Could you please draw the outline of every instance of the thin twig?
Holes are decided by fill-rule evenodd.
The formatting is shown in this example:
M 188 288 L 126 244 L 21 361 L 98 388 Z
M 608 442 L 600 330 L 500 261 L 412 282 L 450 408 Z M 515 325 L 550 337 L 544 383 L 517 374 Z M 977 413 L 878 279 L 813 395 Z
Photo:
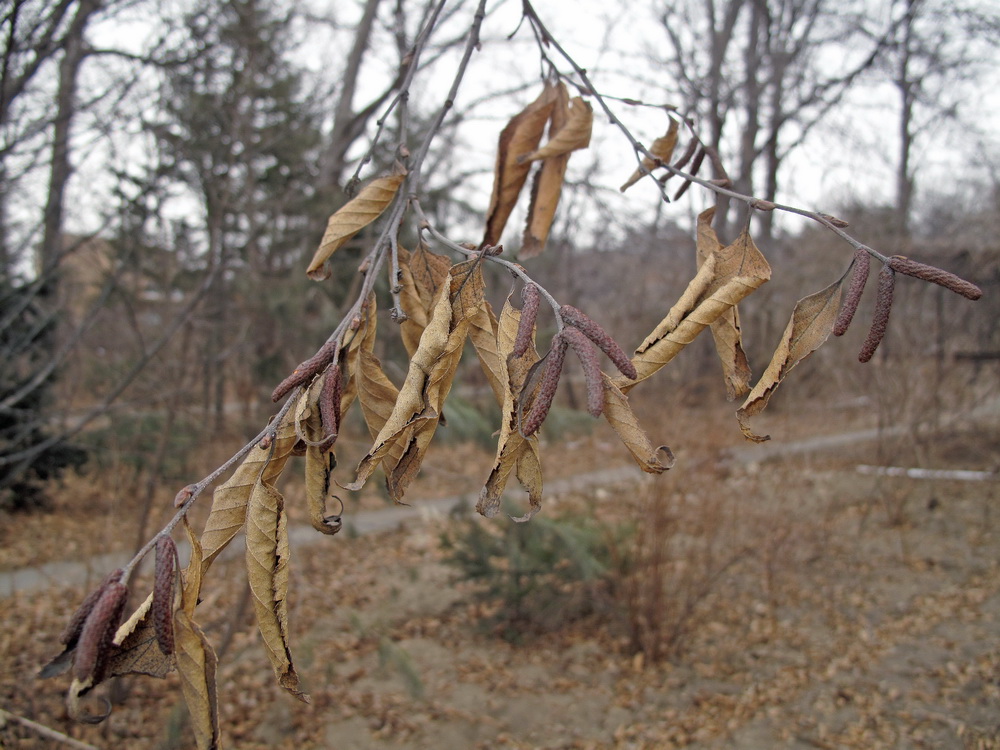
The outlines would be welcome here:
M 100 750 L 97 747 L 77 740 L 63 733 L 16 714 L 0 709 L 0 724 L 4 721 L 13 721 L 49 740 L 55 741 L 77 750 Z

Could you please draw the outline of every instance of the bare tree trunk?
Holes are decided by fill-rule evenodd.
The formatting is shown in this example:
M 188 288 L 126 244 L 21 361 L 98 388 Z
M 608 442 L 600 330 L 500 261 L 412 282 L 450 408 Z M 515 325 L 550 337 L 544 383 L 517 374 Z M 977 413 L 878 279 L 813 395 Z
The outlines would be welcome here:
M 43 237 L 40 251 L 38 267 L 41 273 L 48 272 L 58 264 L 62 249 L 62 237 L 65 190 L 72 172 L 70 161 L 70 140 L 71 128 L 76 109 L 76 97 L 80 67 L 86 54 L 83 36 L 89 19 L 100 6 L 100 0 L 82 0 L 66 37 L 64 55 L 59 66 L 59 72 L 49 185 L 43 223 Z
M 900 92 L 899 137 L 899 148 L 896 175 L 896 203 L 895 207 L 896 229 L 902 242 L 909 238 L 909 224 L 914 186 L 914 179 L 910 162 L 913 142 L 912 124 L 915 100 L 915 82 L 911 79 L 910 62 L 913 40 L 913 22 L 919 0 L 906 0 L 906 14 L 902 22 L 902 39 L 900 45 L 900 57 L 895 83 Z

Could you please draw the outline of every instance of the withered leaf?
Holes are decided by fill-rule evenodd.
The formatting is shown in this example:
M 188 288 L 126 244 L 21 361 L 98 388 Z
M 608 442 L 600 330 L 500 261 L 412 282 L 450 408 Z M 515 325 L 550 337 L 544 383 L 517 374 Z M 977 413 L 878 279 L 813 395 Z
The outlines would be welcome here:
M 406 174 L 394 174 L 375 179 L 364 187 L 356 196 L 330 216 L 323 238 L 307 269 L 307 275 L 315 280 L 323 280 L 329 277 L 330 273 L 327 263 L 331 255 L 362 229 L 380 216 L 391 203 L 404 179 Z
M 562 186 L 569 159 L 569 152 L 552 155 L 544 160 L 540 169 L 536 171 L 532 184 L 531 197 L 519 259 L 525 260 L 538 255 L 543 251 L 561 195 Z M 563 130 L 570 117 L 568 93 L 564 84 L 560 83 L 557 92 L 557 99 L 552 109 L 549 127 L 550 143 L 553 133 Z
M 292 408 L 282 419 L 276 427 L 276 436 L 268 448 L 253 447 L 230 478 L 214 491 L 211 510 L 201 536 L 201 543 L 204 549 L 203 566 L 206 570 L 244 526 L 249 501 L 254 487 L 259 480 L 269 484 L 273 483 L 280 474 L 292 452 L 297 437 Z M 303 393 L 300 398 L 306 398 L 309 393 Z
M 716 349 L 723 367 L 723 374 L 729 400 L 745 395 L 749 390 L 751 372 L 746 354 L 742 346 L 741 331 L 738 306 L 734 305 L 721 314 L 711 325 L 711 329 Z M 711 224 L 716 208 L 711 207 L 699 215 L 697 222 L 697 262 L 699 269 L 710 255 L 720 253 L 721 244 Z
M 289 550 L 287 521 L 283 497 L 274 487 L 259 480 L 254 485 L 249 505 L 246 528 L 246 562 L 253 603 L 259 628 L 265 644 L 267 654 L 280 684 L 295 697 L 308 703 L 308 696 L 298 689 L 298 676 L 293 667 L 288 641 L 288 602 Z
M 646 156 L 642 158 L 641 164 L 645 170 L 637 168 L 620 188 L 621 193 L 625 191 L 658 165 L 658 163 L 667 164 L 670 160 L 677 142 L 679 125 L 677 121 L 671 118 L 666 134 L 656 139 L 649 151 L 655 159 Z
M 497 332 L 498 322 L 490 304 L 484 300 L 482 307 L 470 320 L 469 339 L 473 345 L 484 373 L 491 387 L 498 405 L 502 405 L 504 388 L 503 379 L 500 363 L 500 357 L 497 347 Z
M 199 750 L 214 750 L 220 747 L 220 734 L 217 699 L 217 656 L 198 624 L 182 608 L 174 613 L 176 661 L 180 679 L 181 690 L 191 718 L 191 724 Z
M 424 455 L 438 424 L 444 402 L 451 388 L 471 321 L 483 305 L 484 286 L 479 257 L 456 265 L 450 271 L 447 283 L 443 284 L 427 327 L 411 360 L 407 375 L 388 419 L 376 437 L 370 452 L 359 462 L 356 481 L 346 488 L 352 490 L 360 489 L 379 463 L 392 454 L 400 458 L 386 474 L 387 487 L 392 498 L 399 502 L 408 484 L 417 474 Z
M 654 447 L 639 423 L 625 395 L 606 374 L 602 373 L 604 389 L 604 416 L 615 431 L 642 470 L 649 473 L 661 473 L 671 468 L 674 464 L 674 457 L 668 446 Z
M 616 378 L 613 383 L 625 393 L 637 383 L 649 377 L 668 363 L 703 330 L 770 278 L 771 268 L 745 230 L 731 245 L 710 252 L 683 294 L 664 318 L 637 349 L 632 361 L 638 373 L 637 379 Z
M 574 97 L 567 105 L 560 102 L 554 107 L 550 128 L 550 138 L 543 147 L 521 158 L 522 162 L 535 161 L 565 155 L 576 150 L 587 148 L 591 138 L 593 122 L 593 111 L 591 105 L 579 97 Z M 560 97 L 566 96 L 565 84 L 559 83 Z M 561 112 L 557 120 L 555 112 Z
M 778 346 L 767 368 L 737 412 L 737 416 L 741 430 L 748 439 L 758 443 L 768 440 L 770 436 L 759 436 L 749 428 L 749 419 L 763 411 L 774 392 L 791 369 L 822 345 L 831 334 L 837 318 L 844 282 L 843 278 L 824 289 L 797 302 Z
M 478 499 L 477 512 L 492 518 L 499 510 L 503 493 L 510 475 L 513 471 L 529 496 L 529 509 L 525 515 L 514 520 L 527 521 L 541 508 L 542 480 L 537 437 L 523 438 L 518 429 L 518 395 L 522 392 L 532 366 L 539 359 L 533 341 L 519 357 L 512 354 L 522 312 L 513 306 L 509 295 L 498 319 L 497 331 L 498 374 L 503 385 L 502 422 L 494 465 Z M 525 398 L 525 407 L 530 408 L 533 393 L 529 391 Z
M 521 162 L 519 158 L 536 150 L 543 134 L 545 127 L 557 98 L 557 87 L 547 83 L 539 97 L 511 119 L 500 134 L 495 169 L 493 190 L 487 214 L 486 227 L 483 240 L 483 245 L 495 245 L 499 243 L 504 228 L 530 172 L 531 164 Z

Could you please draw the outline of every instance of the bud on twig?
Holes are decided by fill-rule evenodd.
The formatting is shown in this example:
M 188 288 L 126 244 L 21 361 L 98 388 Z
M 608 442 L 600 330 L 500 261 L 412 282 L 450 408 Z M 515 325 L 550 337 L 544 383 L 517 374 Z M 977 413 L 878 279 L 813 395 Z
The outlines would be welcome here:
M 521 357 L 527 350 L 531 342 L 539 309 L 541 297 L 538 287 L 533 282 L 525 285 L 522 291 L 523 303 L 518 327 L 512 351 L 512 357 Z
M 599 324 L 581 311 L 571 305 L 562 305 L 560 309 L 560 314 L 565 323 L 578 329 L 604 352 L 624 376 L 630 379 L 637 379 L 638 374 L 632 361 L 624 351 Z
M 820 213 L 819 216 L 833 226 L 841 229 L 849 227 L 849 222 L 838 218 L 828 214 L 824 214 Z
M 196 485 L 192 484 L 189 484 L 177 492 L 174 499 L 174 507 L 179 508 L 189 501 L 194 494 Z
M 541 425 L 551 407 L 556 392 L 564 361 L 567 344 L 566 338 L 557 335 L 553 340 L 546 364 L 542 375 L 538 393 L 529 413 L 523 422 L 521 432 L 526 437 L 532 435 Z
M 965 297 L 971 300 L 979 300 L 982 295 L 982 290 L 977 286 L 955 275 L 936 267 L 914 261 L 904 256 L 891 256 L 888 260 L 889 267 L 898 272 L 906 275 L 937 284 Z
M 119 568 L 110 572 L 102 581 L 97 588 L 87 595 L 72 617 L 60 636 L 60 642 L 70 648 L 77 644 L 85 622 L 99 599 L 106 589 L 113 583 L 119 582 L 123 574 L 123 570 Z
M 571 327 L 565 327 L 561 334 L 573 349 L 580 361 L 584 371 L 587 388 L 587 396 L 588 412 L 595 418 L 600 416 L 604 407 L 604 391 L 597 353 L 591 341 L 578 329 Z
M 156 546 L 155 569 L 153 596 L 150 610 L 159 649 L 166 655 L 171 655 L 174 649 L 173 614 L 175 575 L 176 545 L 168 535 L 159 539 Z
M 87 618 L 80 635 L 74 659 L 74 675 L 81 683 L 93 677 L 93 684 L 99 683 L 104 675 L 108 655 L 128 597 L 128 588 L 123 582 L 112 582 L 104 589 Z
M 859 361 L 864 363 L 871 359 L 885 334 L 887 327 L 893 296 L 895 277 L 893 270 L 886 264 L 881 270 L 879 275 L 874 314 L 870 330 L 859 354 Z
M 870 256 L 866 248 L 857 248 L 852 265 L 852 273 L 847 292 L 833 330 L 834 336 L 841 336 L 845 333 L 853 319 L 861 299 L 870 271 Z

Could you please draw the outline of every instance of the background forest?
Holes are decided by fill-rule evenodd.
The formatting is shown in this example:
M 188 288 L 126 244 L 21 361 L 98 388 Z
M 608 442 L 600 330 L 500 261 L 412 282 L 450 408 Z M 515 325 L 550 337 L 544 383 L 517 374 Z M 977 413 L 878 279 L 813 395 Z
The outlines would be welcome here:
M 735 628 L 766 650 L 812 632 L 809 660 L 864 621 L 873 633 L 891 619 L 896 592 L 817 624 L 795 619 L 810 586 L 786 571 L 822 564 L 832 580 L 938 575 L 960 539 L 967 542 L 955 591 L 912 586 L 913 616 L 932 630 L 958 598 L 988 622 L 1000 598 L 991 499 L 996 493 L 1000 349 L 1000 125 L 1000 12 L 978 0 L 684 0 L 674 3 L 548 3 L 534 11 L 639 141 L 651 145 L 673 117 L 686 119 L 710 151 L 701 174 L 738 193 L 823 213 L 883 255 L 905 255 L 958 274 L 984 290 L 975 306 L 930 283 L 898 283 L 890 330 L 870 365 L 856 362 L 863 324 L 806 360 L 760 421 L 776 442 L 762 448 L 743 443 L 709 337 L 698 338 L 635 404 L 653 441 L 671 443 L 679 467 L 653 483 L 616 474 L 629 456 L 586 416 L 587 378 L 570 364 L 543 433 L 555 500 L 531 525 L 456 519 L 401 535 L 328 540 L 349 584 L 326 581 L 316 559 L 298 572 L 300 590 L 338 598 L 342 609 L 329 626 L 351 669 L 321 668 L 317 604 L 299 604 L 315 711 L 343 703 L 344 747 L 474 747 L 655 747 L 728 741 L 767 714 L 775 736 L 886 747 L 959 738 L 973 748 L 999 737 L 987 710 L 955 715 L 947 701 L 915 711 L 863 702 L 858 685 L 802 698 L 808 679 L 776 668 L 789 652 L 765 656 L 774 674 L 745 677 L 762 703 L 739 704 L 726 680 L 753 672 L 719 646 Z M 331 216 L 369 179 L 393 171 L 397 145 L 438 131 L 422 161 L 420 207 L 443 236 L 478 243 L 488 213 L 500 130 L 537 95 L 551 49 L 515 2 L 489 3 L 466 79 L 450 108 L 440 109 L 464 50 L 475 3 L 414 0 L 273 3 L 252 0 L 7 0 L 0 9 L 0 559 L 4 571 L 72 559 L 91 589 L 107 570 L 85 561 L 100 552 L 133 553 L 170 517 L 175 492 L 210 471 L 268 422 L 273 387 L 322 344 L 354 303 L 363 282 L 357 268 L 380 229 L 377 222 L 351 238 L 329 259 L 330 278 L 318 284 L 304 273 Z M 590 146 L 571 158 L 544 253 L 529 259 L 520 238 L 528 207 L 519 204 L 503 237 L 505 259 L 520 261 L 554 298 L 590 313 L 629 351 L 637 346 L 694 277 L 696 218 L 709 206 L 723 246 L 737 238 L 749 219 L 741 203 L 662 174 L 618 190 L 637 162 L 635 149 L 596 107 Z M 454 629 L 506 648 L 539 648 L 550 676 L 603 652 L 619 717 L 596 727 L 516 730 L 521 718 L 512 713 L 485 736 L 463 726 L 483 708 L 435 698 L 435 685 L 477 673 L 489 685 L 502 667 L 469 644 L 424 661 L 414 651 L 444 644 Z M 28 690 L 12 676 L 35 674 L 46 656 L 33 647 L 9 658 L 0 699 L 0 741 L 44 742 L 23 717 L 100 747 L 141 737 L 146 746 L 187 747 L 190 733 L 169 682 L 112 683 L 111 703 L 135 702 L 98 729 L 75 726 L 62 712 L 57 681 Z M 755 212 L 752 237 L 775 270 L 770 281 L 740 304 L 746 354 L 755 374 L 763 371 L 797 301 L 842 275 L 852 250 L 827 229 L 789 211 Z M 273 701 L 267 666 L 242 653 L 255 636 L 245 585 L 217 592 L 206 632 L 235 665 L 219 679 L 222 705 L 244 686 L 246 698 L 222 709 L 223 733 L 235 747 L 276 746 L 283 734 L 320 747 L 332 737 L 300 708 L 253 710 Z M 462 359 L 439 438 L 448 448 L 432 450 L 412 503 L 476 493 L 489 469 L 499 411 L 487 379 L 472 356 Z M 82 593 L 50 583 L 49 595 L 3 622 L 7 647 L 31 635 L 48 651 Z M 403 382 L 409 355 L 390 313 L 391 285 L 381 277 L 377 355 L 390 381 Z M 983 682 L 968 706 L 996 706 L 996 648 L 969 655 L 968 682 L 939 688 L 944 696 Z M 854 472 L 857 464 L 981 472 L 986 482 L 958 484 Z M 345 417 L 336 459 L 350 467 L 365 455 L 370 436 L 356 410 Z M 763 711 L 788 699 L 799 695 L 803 714 L 830 698 L 835 716 L 824 729 Z M 345 516 L 388 508 L 387 490 L 374 481 L 357 493 L 341 493 Z M 823 460 L 793 447 L 819 435 L 848 436 Z M 486 266 L 489 301 L 500 310 L 510 275 Z M 407 601 L 403 576 L 419 587 L 453 591 L 440 602 Z M 659 713 L 642 714 L 638 694 L 659 688 L 673 695 Z M 916 512 L 950 505 L 949 523 L 923 525 Z M 414 45 L 432 18 L 436 26 L 409 81 Z M 417 627 L 371 605 L 380 598 L 397 601 Z M 864 554 L 830 539 L 870 532 Z M 888 561 L 874 562 L 875 537 L 893 539 Z M 800 457 L 758 473 L 782 447 Z M 888 644 L 922 631 L 919 624 L 881 635 Z M 610 472 L 583 490 L 571 481 L 597 469 Z M 403 90 L 406 120 L 384 114 Z M 730 505 L 740 495 L 761 500 L 753 512 Z

